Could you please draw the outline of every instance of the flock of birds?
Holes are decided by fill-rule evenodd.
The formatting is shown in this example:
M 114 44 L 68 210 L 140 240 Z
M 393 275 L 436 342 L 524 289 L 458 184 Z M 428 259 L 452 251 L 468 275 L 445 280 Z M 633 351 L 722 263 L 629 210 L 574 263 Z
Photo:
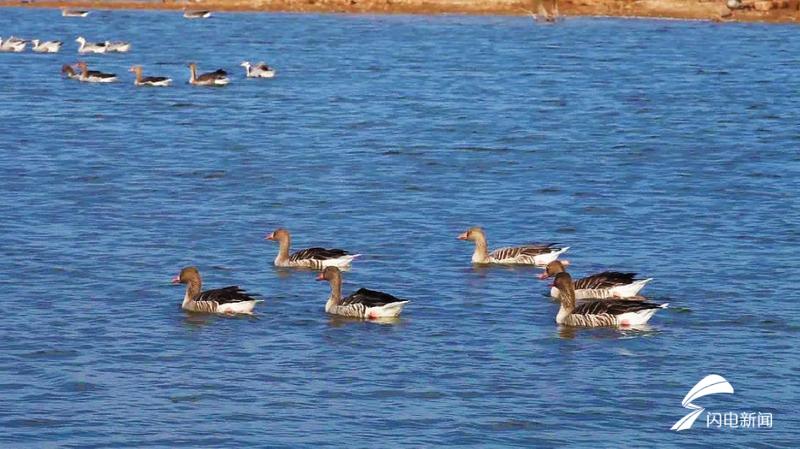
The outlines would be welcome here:
M 559 325 L 582 327 L 633 327 L 645 325 L 658 309 L 666 308 L 668 304 L 657 304 L 648 301 L 638 294 L 653 278 L 636 279 L 636 273 L 606 271 L 575 280 L 565 271 L 570 262 L 559 259 L 570 247 L 558 247 L 554 244 L 537 244 L 503 248 L 489 251 L 485 233 L 481 227 L 473 227 L 459 235 L 457 239 L 475 242 L 472 264 L 529 265 L 543 267 L 544 271 L 537 277 L 543 280 L 554 277 L 550 293 L 561 304 L 555 319 Z M 318 270 L 317 280 L 329 282 L 331 291 L 324 309 L 329 314 L 362 319 L 397 318 L 409 301 L 400 299 L 388 293 L 362 288 L 347 296 L 342 297 L 342 272 L 350 269 L 352 262 L 361 254 L 352 254 L 345 250 L 314 247 L 291 253 L 291 236 L 288 230 L 280 228 L 267 235 L 265 239 L 278 242 L 279 250 L 274 262 L 276 267 Z M 191 312 L 233 314 L 251 314 L 260 299 L 237 286 L 203 291 L 200 273 L 196 267 L 185 267 L 172 280 L 173 284 L 187 284 L 181 308 Z
M 64 42 L 56 40 L 46 41 L 36 39 L 28 40 L 13 36 L 4 39 L 0 36 L 0 52 L 12 52 L 17 53 L 24 52 L 30 41 L 32 50 L 37 53 L 59 53 Z M 90 83 L 110 83 L 118 81 L 117 75 L 96 70 L 90 70 L 86 61 L 78 61 L 74 64 L 62 64 L 61 71 L 67 78 Z M 78 44 L 77 52 L 82 55 L 91 54 L 126 53 L 131 50 L 131 44 L 127 42 L 104 41 L 100 42 L 89 42 L 82 35 L 74 39 Z M 212 72 L 198 74 L 196 63 L 189 63 L 189 83 L 198 86 L 224 86 L 230 83 L 229 74 L 222 68 Z M 142 65 L 134 65 L 128 70 L 135 75 L 134 86 L 169 87 L 172 83 L 172 79 L 165 76 L 144 76 Z M 244 61 L 240 64 L 244 69 L 247 78 L 273 78 L 276 74 L 276 70 L 264 62 L 252 63 L 248 61 Z M 184 17 L 191 19 L 206 18 L 212 14 L 208 11 L 184 11 Z M 63 17 L 86 17 L 90 11 L 65 9 L 61 12 Z

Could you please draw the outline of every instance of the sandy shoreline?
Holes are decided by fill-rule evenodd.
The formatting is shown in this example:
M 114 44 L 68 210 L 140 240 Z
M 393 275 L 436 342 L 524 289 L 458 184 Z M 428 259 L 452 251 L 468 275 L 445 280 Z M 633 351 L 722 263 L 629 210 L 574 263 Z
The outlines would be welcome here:
M 173 10 L 194 9 L 206 9 L 214 11 L 241 12 L 349 13 L 354 14 L 414 14 L 527 15 L 538 6 L 538 0 L 208 0 L 189 3 L 169 0 L 159 1 L 88 1 L 84 0 L 68 1 L 35 0 L 21 1 L 0 0 L 0 7 L 66 8 L 88 9 Z M 800 18 L 800 0 L 744 0 L 740 9 L 729 10 L 724 0 L 563 0 L 558 3 L 562 16 L 583 16 L 641 18 L 661 18 L 746 22 L 796 23 Z M 551 4 L 552 0 L 545 0 L 546 6 Z

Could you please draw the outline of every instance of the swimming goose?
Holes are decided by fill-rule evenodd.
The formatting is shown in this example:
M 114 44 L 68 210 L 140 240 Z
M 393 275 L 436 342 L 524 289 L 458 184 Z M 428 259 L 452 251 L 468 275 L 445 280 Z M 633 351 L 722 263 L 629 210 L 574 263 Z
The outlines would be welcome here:
M 341 271 L 336 267 L 328 266 L 317 277 L 318 282 L 327 280 L 331 287 L 331 294 L 325 305 L 325 311 L 330 314 L 365 319 L 389 318 L 399 316 L 404 306 L 408 301 L 399 299 L 389 294 L 362 288 L 342 300 L 341 293 Z
M 127 42 L 118 42 L 106 41 L 105 44 L 108 52 L 118 52 L 122 53 L 130 51 L 131 44 Z
M 211 16 L 211 12 L 206 10 L 192 11 L 188 10 L 184 11 L 183 17 L 189 19 L 194 19 L 207 18 Z
M 172 279 L 172 284 L 187 284 L 186 292 L 181 307 L 184 310 L 192 312 L 228 314 L 251 314 L 256 304 L 264 301 L 250 296 L 242 289 L 237 286 L 230 286 L 218 289 L 202 291 L 202 280 L 196 267 L 184 267 L 179 274 Z
M 634 279 L 637 273 L 608 271 L 605 271 L 573 281 L 576 299 L 605 299 L 609 298 L 624 299 L 629 298 L 642 299 L 636 295 L 653 278 L 641 279 Z M 565 264 L 558 260 L 549 263 L 544 270 L 538 277 L 543 280 L 555 276 L 559 273 L 565 272 Z M 561 292 L 555 287 L 551 287 L 551 297 L 558 299 Z
M 472 263 L 477 264 L 513 264 L 536 265 L 543 266 L 556 259 L 563 253 L 567 251 L 569 247 L 558 248 L 553 244 L 540 244 L 528 245 L 517 247 L 507 247 L 494 250 L 490 253 L 488 249 L 487 241 L 483 229 L 479 227 L 473 227 L 458 236 L 458 240 L 467 240 L 475 242 L 475 249 L 472 258 Z
M 246 76 L 249 78 L 274 78 L 276 71 L 265 63 L 263 61 L 253 65 L 248 61 L 243 61 L 240 65 L 245 68 L 246 72 Z
M 279 228 L 265 237 L 265 239 L 279 242 L 279 251 L 274 261 L 274 265 L 280 267 L 287 267 L 308 268 L 316 270 L 321 270 L 326 267 L 331 266 L 345 269 L 349 267 L 354 259 L 360 256 L 359 254 L 351 255 L 347 251 L 339 249 L 327 249 L 319 247 L 315 247 L 301 250 L 290 255 L 291 237 L 289 231 L 283 228 Z
M 35 39 L 31 41 L 33 45 L 32 51 L 39 53 L 58 53 L 63 42 L 59 41 L 42 41 Z
M 632 301 L 608 299 L 586 302 L 576 306 L 576 298 L 572 280 L 569 274 L 564 271 L 556 275 L 552 286 L 560 289 L 560 308 L 556 318 L 556 323 L 568 326 L 591 327 L 620 326 L 620 327 L 637 326 L 645 324 L 658 309 L 666 308 L 669 304 L 657 304 L 644 301 Z
M 142 74 L 142 66 L 132 66 L 128 71 L 134 72 L 136 76 L 134 83 L 137 86 L 146 86 L 163 87 L 167 87 L 171 85 L 172 79 L 165 77 L 151 77 L 153 76 L 143 77 Z
M 78 68 L 82 71 L 78 79 L 83 82 L 100 83 L 108 83 L 117 81 L 117 78 L 115 74 L 108 73 L 104 73 L 97 71 L 88 70 L 88 65 L 82 61 L 77 63 Z
M 78 79 L 80 78 L 80 74 L 76 72 L 75 71 L 72 66 L 68 65 L 69 64 L 66 64 L 62 65 L 61 73 L 71 79 Z
M 78 53 L 83 54 L 91 53 L 95 53 L 102 54 L 108 52 L 107 43 L 105 42 L 93 43 L 87 42 L 85 38 L 80 36 L 74 40 L 79 44 Z
M 5 52 L 23 52 L 27 44 L 27 41 L 11 36 L 8 39 L 4 40 L 0 37 L 0 51 Z
M 78 10 L 62 9 L 62 16 L 65 17 L 85 17 L 89 15 L 90 11 L 84 10 Z
M 203 74 L 197 77 L 196 70 L 196 63 L 192 63 L 188 65 L 190 69 L 190 76 L 189 83 L 194 85 L 213 86 L 222 86 L 227 85 L 230 81 L 227 76 L 227 72 L 221 69 L 215 70 L 217 71 Z

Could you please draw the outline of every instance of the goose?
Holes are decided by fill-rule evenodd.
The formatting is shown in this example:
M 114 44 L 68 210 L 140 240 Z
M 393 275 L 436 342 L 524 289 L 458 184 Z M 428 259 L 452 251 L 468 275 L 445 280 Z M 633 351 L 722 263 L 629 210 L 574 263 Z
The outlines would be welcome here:
M 215 70 L 217 71 L 203 74 L 197 77 L 196 70 L 196 63 L 192 63 L 187 66 L 190 68 L 190 76 L 189 83 L 194 85 L 211 86 L 222 86 L 227 85 L 230 81 L 227 76 L 227 72 L 221 69 Z
M 576 299 L 605 299 L 609 298 L 622 299 L 642 299 L 636 295 L 653 279 L 634 279 L 637 273 L 609 271 L 604 271 L 574 281 L 573 285 Z M 538 277 L 543 280 L 566 271 L 564 262 L 556 260 L 549 263 L 544 270 Z M 551 297 L 558 299 L 561 292 L 555 287 L 551 287 Z
M 69 64 L 65 64 L 63 65 L 62 66 L 61 73 L 68 77 L 70 79 L 78 79 L 80 78 L 80 74 L 76 72 L 75 71 L 72 66 L 68 65 Z
M 122 53 L 127 52 L 131 49 L 131 44 L 127 42 L 118 42 L 106 41 L 105 44 L 108 52 L 117 52 Z
M 289 231 L 283 228 L 279 228 L 267 235 L 264 239 L 279 242 L 279 251 L 274 261 L 274 265 L 280 267 L 287 267 L 308 268 L 316 270 L 321 270 L 329 266 L 333 266 L 344 269 L 349 268 L 353 260 L 361 255 L 357 254 L 351 255 L 347 251 L 339 249 L 327 249 L 319 247 L 315 247 L 301 250 L 290 255 L 291 237 Z
M 33 51 L 39 53 L 58 53 L 63 42 L 59 41 L 42 41 L 35 39 L 31 41 L 33 45 Z
M 4 40 L 0 37 L 0 51 L 5 52 L 23 52 L 27 44 L 27 41 L 11 36 L 8 39 Z
M 97 71 L 88 70 L 88 67 L 86 63 L 81 61 L 77 65 L 81 72 L 80 76 L 78 79 L 83 82 L 100 83 L 108 83 L 117 81 L 116 74 L 104 73 Z
M 248 61 L 243 61 L 240 65 L 245 68 L 247 78 L 273 78 L 276 73 L 274 69 L 270 67 L 264 62 L 260 62 L 254 65 L 253 65 Z
M 62 16 L 65 17 L 85 17 L 89 15 L 90 11 L 84 10 L 80 10 L 62 9 Z
M 534 265 L 543 266 L 556 259 L 562 254 L 567 251 L 569 247 L 558 248 L 553 244 L 537 244 L 514 247 L 505 247 L 489 252 L 485 233 L 481 227 L 473 227 L 458 236 L 458 240 L 467 240 L 475 242 L 475 249 L 472 258 L 472 263 L 477 264 L 511 264 Z
M 96 53 L 101 54 L 108 52 L 107 44 L 106 42 L 94 43 L 87 42 L 85 38 L 80 36 L 74 40 L 79 43 L 78 54 Z
M 218 289 L 202 291 L 202 281 L 197 267 L 185 267 L 172 280 L 172 284 L 187 284 L 186 291 L 181 307 L 184 310 L 192 312 L 230 314 L 251 314 L 256 304 L 263 301 L 247 294 L 244 290 L 237 286 L 230 286 Z
M 208 18 L 211 16 L 211 12 L 207 10 L 203 10 L 195 11 L 185 10 L 183 16 L 184 18 L 191 19 L 195 19 Z
M 576 298 L 572 280 L 568 272 L 561 272 L 556 275 L 552 286 L 560 289 L 560 308 L 555 321 L 561 325 L 583 327 L 598 327 L 615 326 L 624 327 L 644 325 L 654 314 L 657 310 L 666 308 L 669 304 L 657 304 L 644 301 L 632 301 L 608 299 L 586 302 L 576 306 Z
M 409 301 L 399 299 L 389 294 L 362 288 L 345 298 L 341 298 L 341 272 L 337 267 L 328 266 L 317 277 L 318 281 L 328 281 L 331 288 L 331 293 L 325 305 L 325 311 L 330 314 L 365 319 L 389 318 L 399 316 L 403 308 Z
M 150 77 L 152 76 L 144 77 L 142 75 L 142 66 L 132 66 L 128 71 L 134 72 L 136 76 L 134 83 L 137 86 L 146 86 L 163 87 L 167 87 L 171 85 L 172 79 L 167 77 Z

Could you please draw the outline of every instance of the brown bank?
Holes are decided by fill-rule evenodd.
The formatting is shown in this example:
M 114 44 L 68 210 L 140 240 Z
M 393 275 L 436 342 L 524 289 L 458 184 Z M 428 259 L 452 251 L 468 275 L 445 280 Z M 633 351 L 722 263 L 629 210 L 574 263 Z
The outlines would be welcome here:
M 0 6 L 89 9 L 158 9 L 162 10 L 203 9 L 215 11 L 247 11 L 402 14 L 470 14 L 527 15 L 539 10 L 539 0 L 202 0 L 194 2 L 177 2 L 173 0 L 153 0 L 149 1 L 111 0 L 100 1 L 0 0 Z M 560 0 L 557 6 L 563 16 L 600 16 L 693 19 L 720 21 L 758 21 L 792 23 L 797 21 L 800 15 L 800 0 Z M 543 0 L 547 9 L 552 10 L 553 0 Z

